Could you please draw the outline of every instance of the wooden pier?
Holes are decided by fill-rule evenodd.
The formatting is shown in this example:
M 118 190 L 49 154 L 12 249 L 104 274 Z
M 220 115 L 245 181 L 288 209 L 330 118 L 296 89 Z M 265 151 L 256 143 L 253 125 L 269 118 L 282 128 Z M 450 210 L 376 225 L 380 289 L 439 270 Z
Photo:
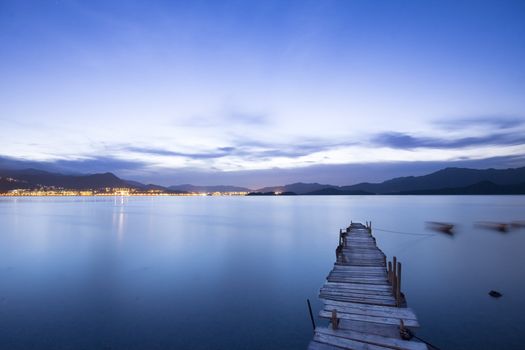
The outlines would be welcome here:
M 313 340 L 309 344 L 308 350 L 348 349 L 363 350 L 408 349 L 413 350 L 428 349 L 427 344 L 415 340 L 411 337 L 412 329 L 419 326 L 416 315 L 407 305 L 401 286 L 402 265 L 395 258 L 387 263 L 386 256 L 376 245 L 375 239 L 372 235 L 371 223 L 366 222 L 366 226 L 360 223 L 353 223 L 345 230 L 340 230 L 339 245 L 336 250 L 336 262 L 320 292 L 320 298 L 325 306 L 319 313 L 320 317 L 330 319 L 328 327 L 315 327 Z

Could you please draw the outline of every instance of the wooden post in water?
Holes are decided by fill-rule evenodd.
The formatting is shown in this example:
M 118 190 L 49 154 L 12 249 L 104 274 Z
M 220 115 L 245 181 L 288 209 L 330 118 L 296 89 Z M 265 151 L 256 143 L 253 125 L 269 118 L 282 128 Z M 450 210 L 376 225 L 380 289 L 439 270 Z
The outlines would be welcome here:
M 393 258 L 393 280 L 395 280 L 397 275 L 397 259 L 395 255 Z
M 401 263 L 399 262 L 398 261 L 397 272 L 396 290 L 395 292 L 396 302 L 397 306 L 400 306 L 401 302 Z
M 390 260 L 388 263 L 388 272 L 387 276 L 389 284 L 390 283 L 392 283 L 392 263 Z
M 334 330 L 338 329 L 338 325 L 339 321 L 337 317 L 337 313 L 336 309 L 333 309 L 332 312 L 331 319 L 332 327 Z
M 392 283 L 391 281 L 392 289 L 392 294 L 394 298 L 395 299 L 397 287 L 397 277 L 394 270 L 394 272 L 392 274 Z
M 393 260 L 393 268 L 392 275 L 391 279 L 392 293 L 395 299 L 397 288 L 397 259 L 394 255 Z
M 309 314 L 310 316 L 313 329 L 315 332 L 316 327 L 315 322 L 313 315 L 311 306 L 310 301 L 311 300 L 307 299 L 307 303 L 309 311 Z

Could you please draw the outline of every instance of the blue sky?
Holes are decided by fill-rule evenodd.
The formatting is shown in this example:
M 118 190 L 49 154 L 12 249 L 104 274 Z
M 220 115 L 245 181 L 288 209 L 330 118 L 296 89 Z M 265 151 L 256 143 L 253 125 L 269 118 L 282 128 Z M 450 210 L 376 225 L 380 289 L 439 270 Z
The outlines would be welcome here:
M 144 1 L 0 1 L 0 166 L 37 166 L 52 170 L 85 172 L 110 171 L 129 179 L 166 184 L 192 182 L 198 184 L 235 183 L 253 187 L 299 181 L 313 181 L 347 184 L 366 180 L 377 181 L 394 176 L 425 173 L 446 166 L 502 167 L 525 166 L 525 2 L 519 1 Z

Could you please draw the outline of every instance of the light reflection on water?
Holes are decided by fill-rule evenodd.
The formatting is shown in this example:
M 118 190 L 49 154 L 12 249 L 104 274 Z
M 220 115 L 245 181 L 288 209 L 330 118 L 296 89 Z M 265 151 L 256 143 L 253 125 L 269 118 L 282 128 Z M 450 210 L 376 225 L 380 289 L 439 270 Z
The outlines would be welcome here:
M 502 233 L 475 227 L 477 221 L 507 222 L 525 219 L 525 196 L 314 196 L 308 197 L 151 197 L 77 198 L 0 198 L 0 349 L 69 349 L 73 348 L 150 349 L 182 348 L 205 349 L 267 349 L 274 348 L 303 349 L 312 337 L 305 301 L 309 297 L 315 309 L 319 309 L 317 293 L 334 261 L 338 231 L 351 221 L 372 220 L 379 247 L 390 257 L 395 254 L 403 264 L 404 290 L 423 327 L 417 333 L 444 349 L 464 349 L 521 348 L 520 334 L 525 333 L 525 326 L 521 311 L 525 309 L 525 280 L 524 265 L 525 229 Z M 457 224 L 455 234 L 450 236 L 424 229 L 427 221 L 451 222 Z M 503 298 L 493 299 L 486 294 L 492 289 L 502 291 Z M 386 231 L 416 233 L 411 235 Z

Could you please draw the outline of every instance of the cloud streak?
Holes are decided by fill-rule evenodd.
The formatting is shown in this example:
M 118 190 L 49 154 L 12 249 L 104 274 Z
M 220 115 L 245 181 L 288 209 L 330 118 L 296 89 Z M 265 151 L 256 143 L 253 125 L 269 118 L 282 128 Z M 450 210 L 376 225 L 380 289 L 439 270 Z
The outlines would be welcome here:
M 451 120 L 444 120 L 435 122 L 435 124 L 448 130 L 459 129 L 463 128 L 476 127 L 484 127 L 492 129 L 497 129 L 502 130 L 509 129 L 521 126 L 525 124 L 525 118 L 522 118 L 514 116 L 495 116 L 485 116 L 470 118 L 462 118 Z
M 216 159 L 230 157 L 237 157 L 249 160 L 259 160 L 269 159 L 277 157 L 294 158 L 308 156 L 312 154 L 348 146 L 357 145 L 357 142 L 350 142 L 344 141 L 336 142 L 319 139 L 296 140 L 289 144 L 273 143 L 255 140 L 239 139 L 232 142 L 232 146 L 227 146 L 210 149 L 209 151 L 197 152 L 185 152 L 170 150 L 159 148 L 128 146 L 123 146 L 118 148 L 119 151 L 151 155 L 173 157 L 180 157 L 195 160 Z
M 525 144 L 525 135 L 516 133 L 497 133 L 473 137 L 466 137 L 454 139 L 444 139 L 432 137 L 418 136 L 414 136 L 410 134 L 401 132 L 388 132 L 378 134 L 372 138 L 372 143 L 379 146 L 397 149 L 415 149 L 419 148 L 440 149 L 450 149 L 463 148 L 483 145 L 506 146 Z
M 197 153 L 193 153 L 172 151 L 164 149 L 143 147 L 127 147 L 122 150 L 129 152 L 162 156 L 168 156 L 181 157 L 193 159 L 211 159 L 224 157 L 232 154 L 232 153 L 236 149 L 232 147 L 221 147 L 214 150 L 210 152 Z

